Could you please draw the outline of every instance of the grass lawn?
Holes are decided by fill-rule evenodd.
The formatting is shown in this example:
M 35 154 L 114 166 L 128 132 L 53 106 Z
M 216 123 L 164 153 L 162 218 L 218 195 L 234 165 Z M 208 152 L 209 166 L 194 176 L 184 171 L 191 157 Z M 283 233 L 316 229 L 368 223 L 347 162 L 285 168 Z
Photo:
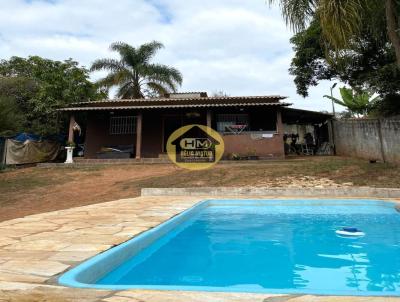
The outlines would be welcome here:
M 200 171 L 189 171 L 178 168 L 173 164 L 145 165 L 100 165 L 81 167 L 28 168 L 7 170 L 0 173 L 0 221 L 25 216 L 31 214 L 85 205 L 118 199 L 139 196 L 141 187 L 185 187 L 208 186 L 323 186 L 347 185 L 385 187 L 400 187 L 400 167 L 381 163 L 371 164 L 367 161 L 336 157 L 308 157 L 297 159 L 291 159 L 283 161 L 239 162 L 220 164 L 211 169 Z

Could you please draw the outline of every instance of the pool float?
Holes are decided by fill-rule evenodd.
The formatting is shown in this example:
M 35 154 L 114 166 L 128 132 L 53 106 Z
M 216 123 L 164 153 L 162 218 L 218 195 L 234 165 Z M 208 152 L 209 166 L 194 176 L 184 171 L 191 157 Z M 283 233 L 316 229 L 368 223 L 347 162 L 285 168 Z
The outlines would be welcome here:
M 353 227 L 344 227 L 340 230 L 336 230 L 336 234 L 341 236 L 350 237 L 361 237 L 365 235 L 365 233 L 358 229 Z

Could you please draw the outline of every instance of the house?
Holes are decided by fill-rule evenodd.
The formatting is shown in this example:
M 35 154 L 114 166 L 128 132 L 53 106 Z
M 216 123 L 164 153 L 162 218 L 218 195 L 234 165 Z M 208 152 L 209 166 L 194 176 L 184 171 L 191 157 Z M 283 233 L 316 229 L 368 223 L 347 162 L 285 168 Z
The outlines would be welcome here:
M 228 158 L 233 154 L 249 154 L 256 155 L 261 158 L 281 158 L 285 157 L 284 144 L 284 124 L 305 123 L 323 123 L 331 117 L 326 114 L 286 108 L 292 104 L 283 101 L 286 97 L 278 96 L 252 96 L 236 97 L 220 96 L 208 97 L 206 92 L 192 92 L 188 93 L 174 93 L 168 94 L 161 98 L 147 99 L 122 99 L 74 103 L 69 107 L 60 110 L 70 114 L 70 130 L 69 139 L 73 140 L 73 130 L 76 118 L 82 126 L 85 134 L 85 158 L 97 158 L 104 148 L 116 146 L 130 146 L 132 156 L 138 159 L 143 158 L 157 158 L 166 153 L 166 143 L 170 135 L 177 129 L 185 125 L 198 124 L 210 127 L 219 132 L 224 141 L 225 148 L 224 157 Z

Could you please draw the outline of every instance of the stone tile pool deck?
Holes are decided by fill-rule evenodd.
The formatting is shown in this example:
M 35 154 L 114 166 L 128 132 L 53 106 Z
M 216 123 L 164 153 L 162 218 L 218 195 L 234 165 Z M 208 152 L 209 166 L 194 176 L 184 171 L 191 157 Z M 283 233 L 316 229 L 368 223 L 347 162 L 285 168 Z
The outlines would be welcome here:
M 156 301 L 165 302 L 172 301 L 181 302 L 210 301 L 283 302 L 356 301 L 381 302 L 400 301 L 400 298 L 390 297 L 336 297 L 304 295 L 277 295 L 234 293 L 191 292 L 173 291 L 160 291 L 138 290 L 117 291 L 67 288 L 57 284 L 57 277 L 65 271 L 87 259 L 116 245 L 120 244 L 176 215 L 207 197 L 168 196 L 162 197 L 148 196 L 121 200 L 29 216 L 0 223 L 0 302 L 7 301 L 88 301 L 121 302 L 130 301 L 151 302 Z M 229 198 L 213 196 L 213 199 Z M 255 198 L 269 198 L 258 196 Z

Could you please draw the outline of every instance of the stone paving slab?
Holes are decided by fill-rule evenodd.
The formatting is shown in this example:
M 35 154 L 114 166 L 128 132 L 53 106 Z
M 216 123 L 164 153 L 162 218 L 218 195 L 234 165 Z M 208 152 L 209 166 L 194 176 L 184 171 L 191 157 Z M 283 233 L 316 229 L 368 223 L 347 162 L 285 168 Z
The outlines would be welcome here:
M 322 297 L 306 295 L 278 295 L 231 293 L 192 292 L 135 290 L 127 291 L 113 291 L 69 288 L 58 285 L 56 281 L 59 275 L 89 258 L 118 244 L 122 243 L 178 214 L 205 198 L 196 196 L 151 196 L 120 200 L 46 213 L 39 214 L 7 221 L 0 223 L 0 302 L 23 301 L 91 301 L 114 302 L 134 301 L 147 302 L 186 302 L 209 301 L 223 302 L 227 301 L 264 302 L 311 302 L 334 301 L 377 302 L 400 301 L 400 298 L 364 297 Z

